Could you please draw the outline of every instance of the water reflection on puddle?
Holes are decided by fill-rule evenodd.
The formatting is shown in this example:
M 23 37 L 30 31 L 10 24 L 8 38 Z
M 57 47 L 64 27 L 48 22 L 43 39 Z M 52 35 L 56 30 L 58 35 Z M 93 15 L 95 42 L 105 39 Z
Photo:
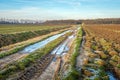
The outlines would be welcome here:
M 43 47 L 47 44 L 52 41 L 65 34 L 71 30 L 67 30 L 69 31 L 66 31 L 60 34 L 57 34 L 46 39 L 42 41 L 36 43 L 25 48 L 21 51 L 19 52 L 22 53 L 30 53 L 38 49 Z
M 107 72 L 108 76 L 109 76 L 109 80 L 117 80 L 111 72 Z
M 71 40 L 76 36 L 72 35 L 70 36 L 61 44 L 52 51 L 51 54 L 56 54 L 60 56 L 62 56 L 68 52 L 69 50 L 69 46 L 68 45 L 70 41 L 71 43 Z

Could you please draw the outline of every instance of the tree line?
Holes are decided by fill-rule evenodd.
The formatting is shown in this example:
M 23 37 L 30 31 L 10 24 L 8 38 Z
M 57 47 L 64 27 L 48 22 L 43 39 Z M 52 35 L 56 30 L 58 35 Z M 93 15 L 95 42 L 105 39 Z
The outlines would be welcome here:
M 35 24 L 50 25 L 65 25 L 63 24 L 71 25 L 84 23 L 87 24 L 120 24 L 120 18 L 111 18 L 97 19 L 87 19 L 73 20 L 48 20 L 44 21 L 40 20 L 25 20 L 23 19 L 19 20 L 13 19 L 9 19 L 1 18 L 0 20 L 0 24 Z

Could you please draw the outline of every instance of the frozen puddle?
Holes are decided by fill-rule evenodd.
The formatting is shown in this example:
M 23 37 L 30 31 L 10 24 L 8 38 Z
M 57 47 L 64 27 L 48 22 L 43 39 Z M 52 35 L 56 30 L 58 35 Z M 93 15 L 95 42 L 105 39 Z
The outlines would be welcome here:
M 66 40 L 52 51 L 51 54 L 55 54 L 61 56 L 62 56 L 69 51 L 70 45 L 69 47 L 70 42 L 76 37 L 73 35 L 71 36 L 70 36 L 66 39 L 68 40 Z
M 112 73 L 108 71 L 107 73 L 109 77 L 109 80 L 117 80 Z
M 21 51 L 19 52 L 22 53 L 29 53 L 33 52 L 38 49 L 43 47 L 50 42 L 56 39 L 61 36 L 62 36 L 68 32 L 71 30 L 67 31 L 66 31 L 60 34 L 57 34 L 42 41 L 36 43 L 25 48 Z

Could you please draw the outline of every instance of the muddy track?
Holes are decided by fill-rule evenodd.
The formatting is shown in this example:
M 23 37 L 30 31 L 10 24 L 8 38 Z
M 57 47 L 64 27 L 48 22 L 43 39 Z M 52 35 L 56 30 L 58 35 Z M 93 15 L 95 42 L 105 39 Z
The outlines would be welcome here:
M 54 55 L 53 53 L 52 55 L 52 53 L 42 57 L 42 58 L 37 61 L 31 66 L 27 68 L 26 67 L 26 71 L 25 69 L 22 73 L 22 71 L 19 73 L 14 77 L 11 76 L 12 79 L 9 80 L 32 80 L 30 79 L 36 80 L 42 78 L 41 75 L 43 74 L 44 71 L 45 73 L 46 68 L 50 68 L 48 66 L 50 63 L 50 66 L 52 62 L 54 66 L 51 68 L 53 68 L 53 72 L 52 72 L 54 76 L 54 70 L 56 70 L 55 66 L 59 65 L 58 64 L 58 63 L 57 59 L 54 63 L 54 61 L 52 61 L 54 57 L 63 56 L 64 51 L 68 50 L 65 48 L 68 47 L 69 47 L 71 42 L 72 41 L 73 41 L 74 36 L 72 35 L 71 37 L 67 37 L 69 38 L 64 41 L 63 42 L 60 46 L 57 46 L 61 48 L 58 48 L 57 52 L 56 51 Z M 53 79 L 53 78 L 52 74 L 50 77 Z M 61 51 L 62 49 L 62 53 Z M 56 53 L 58 53 L 57 55 Z M 42 80 L 44 79 L 40 79 Z M 64 46 L 61 46 L 62 45 Z M 47 73 L 48 75 L 48 72 Z
M 30 80 L 32 77 L 38 77 L 38 74 L 41 75 L 42 73 L 46 68 L 52 60 L 54 56 L 54 55 L 49 54 L 49 55 L 44 56 L 33 65 L 25 70 L 24 72 L 20 73 L 18 77 L 14 79 L 11 80 Z M 36 75 L 37 75 L 37 76 L 36 76 Z
M 2 59 L 0 59 L 0 69 L 2 69 L 8 64 L 18 60 L 19 59 L 20 59 L 28 55 L 29 54 L 25 54 L 15 53 L 17 54 L 10 55 L 8 59 L 8 57 L 6 57 Z
M 82 43 L 80 47 L 80 54 L 77 58 L 77 64 L 76 65 L 79 69 L 83 64 L 84 57 L 85 58 L 87 58 L 86 53 L 87 55 L 87 51 L 84 50 L 84 45 L 86 40 L 85 39 L 86 36 L 84 35 L 82 38 Z
M 50 42 L 56 39 L 61 36 L 62 36 L 68 32 L 69 32 L 69 30 L 58 34 L 52 35 L 54 36 L 48 37 L 48 38 L 38 42 L 34 44 L 30 45 L 26 47 L 22 50 L 18 52 L 11 55 L 5 57 L 1 59 L 0 60 L 0 69 L 2 69 L 7 65 L 11 63 L 21 59 L 28 55 L 30 54 L 28 53 L 31 53 L 38 49 L 42 48 L 43 47 L 49 43 Z

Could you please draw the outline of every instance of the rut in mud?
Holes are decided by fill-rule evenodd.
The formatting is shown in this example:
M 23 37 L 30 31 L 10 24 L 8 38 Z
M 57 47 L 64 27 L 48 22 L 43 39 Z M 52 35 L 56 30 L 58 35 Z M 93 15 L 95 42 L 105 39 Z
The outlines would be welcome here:
M 53 59 L 54 55 L 50 55 L 52 54 L 44 56 L 33 65 L 25 70 L 24 72 L 18 74 L 19 77 L 14 80 L 29 80 L 33 77 L 35 77 L 35 78 L 38 77 L 38 73 L 40 75 L 41 75 L 43 71 L 44 71 L 51 61 Z M 37 76 L 36 76 L 36 75 L 37 75 Z
M 76 67 L 79 68 L 83 65 L 83 61 L 85 58 L 89 58 L 87 56 L 87 51 L 84 50 L 85 38 L 86 37 L 85 34 L 82 38 L 82 42 L 80 48 L 80 54 L 77 58 L 77 62 Z

